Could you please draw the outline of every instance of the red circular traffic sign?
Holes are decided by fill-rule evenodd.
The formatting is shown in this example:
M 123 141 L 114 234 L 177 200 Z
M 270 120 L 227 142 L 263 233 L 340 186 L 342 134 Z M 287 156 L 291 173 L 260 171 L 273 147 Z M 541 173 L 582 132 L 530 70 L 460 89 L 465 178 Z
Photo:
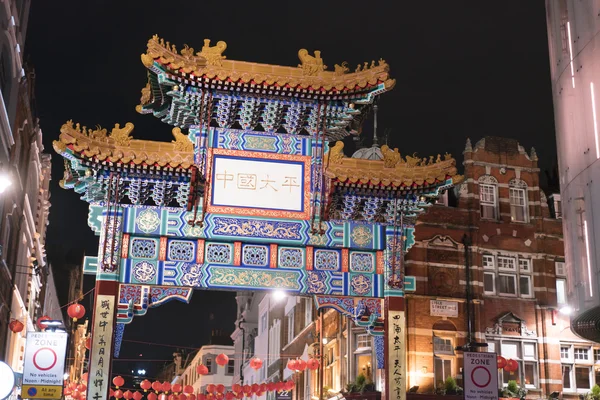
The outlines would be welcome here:
M 55 366 L 57 362 L 57 356 L 55 351 L 48 347 L 38 349 L 33 356 L 33 363 L 36 368 L 42 371 L 46 371 L 49 370 Z
M 471 375 L 471 379 L 473 384 L 480 388 L 486 387 L 491 381 L 491 375 L 488 369 L 482 366 L 477 366 L 472 370 Z

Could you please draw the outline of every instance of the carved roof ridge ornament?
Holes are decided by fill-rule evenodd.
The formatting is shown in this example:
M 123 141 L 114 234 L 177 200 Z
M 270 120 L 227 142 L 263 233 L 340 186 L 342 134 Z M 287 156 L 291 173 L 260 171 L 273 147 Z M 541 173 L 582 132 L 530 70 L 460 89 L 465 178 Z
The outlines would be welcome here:
M 109 135 L 105 128 L 89 129 L 74 123 L 70 120 L 63 124 L 60 130 L 59 140 L 53 142 L 54 149 L 60 154 L 70 151 L 75 155 L 81 158 L 93 159 L 97 162 L 107 161 L 112 163 L 156 165 L 160 167 L 165 166 L 187 168 L 194 164 L 193 143 L 177 128 L 173 129 L 174 142 L 162 142 L 134 139 L 131 135 L 134 125 L 128 121 L 122 129 L 117 123 Z
M 318 50 L 312 55 L 305 49 L 301 49 L 298 53 L 301 63 L 294 67 L 242 61 L 227 60 L 223 53 L 227 47 L 226 42 L 220 41 L 214 46 L 210 46 L 210 40 L 205 39 L 202 51 L 195 54 L 193 49 L 186 45 L 179 53 L 175 46 L 155 35 L 147 42 L 147 52 L 141 55 L 142 62 L 146 67 L 155 72 L 159 69 L 167 70 L 175 74 L 189 74 L 190 78 L 206 78 L 232 82 L 264 84 L 269 86 L 276 85 L 281 87 L 300 88 L 317 90 L 321 89 L 328 90 L 335 89 L 339 91 L 370 87 L 375 88 L 379 85 L 383 85 L 383 91 L 391 90 L 395 84 L 395 80 L 389 77 L 389 66 L 382 58 L 377 61 L 366 62 L 358 67 L 354 72 L 350 72 L 346 62 L 340 65 L 336 64 L 333 71 L 328 71 Z
M 382 146 L 383 160 L 371 160 L 346 157 L 343 152 L 344 144 L 339 141 L 324 155 L 324 162 L 326 166 L 326 175 L 343 183 L 360 183 L 372 185 L 393 186 L 398 187 L 403 185 L 408 186 L 415 184 L 420 185 L 440 183 L 444 182 L 451 178 L 454 185 L 462 182 L 463 177 L 457 174 L 456 161 L 450 154 L 446 153 L 442 159 L 441 155 L 421 159 L 415 155 L 403 158 L 397 149 L 392 150 L 386 145 Z

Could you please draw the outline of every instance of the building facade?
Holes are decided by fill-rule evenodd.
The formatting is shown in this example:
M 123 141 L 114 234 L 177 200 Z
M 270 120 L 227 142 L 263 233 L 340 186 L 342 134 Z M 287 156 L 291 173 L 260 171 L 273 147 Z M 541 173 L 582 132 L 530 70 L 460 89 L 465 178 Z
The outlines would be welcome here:
M 595 212 L 600 204 L 600 134 L 599 130 L 600 72 L 598 65 L 600 57 L 595 50 L 596 37 L 600 30 L 600 3 L 591 1 L 559 0 L 546 0 L 546 7 L 550 61 L 560 179 L 563 224 L 565 237 L 566 270 L 568 275 L 568 306 L 573 309 L 571 329 L 581 337 L 600 342 L 600 330 L 597 325 L 600 320 L 599 274 L 600 262 L 600 213 Z
M 203 345 L 198 351 L 190 355 L 191 359 L 187 362 L 184 371 L 173 379 L 173 384 L 178 383 L 184 386 L 191 385 L 194 389 L 194 393 L 206 393 L 206 386 L 210 384 L 216 385 L 223 384 L 227 390 L 231 390 L 235 364 L 234 360 L 235 356 L 234 351 L 234 347 L 229 345 L 215 345 Z M 225 354 L 230 358 L 229 362 L 226 366 L 221 366 L 216 363 L 216 356 L 220 354 Z M 199 375 L 196 368 L 201 364 L 205 365 L 208 370 L 208 375 Z

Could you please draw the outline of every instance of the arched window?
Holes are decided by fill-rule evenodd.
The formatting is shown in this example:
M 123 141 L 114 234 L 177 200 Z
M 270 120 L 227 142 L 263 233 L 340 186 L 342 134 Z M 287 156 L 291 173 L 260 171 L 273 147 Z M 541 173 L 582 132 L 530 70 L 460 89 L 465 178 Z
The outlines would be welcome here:
M 455 354 L 454 350 L 457 330 L 454 324 L 447 320 L 440 320 L 435 323 L 432 328 L 433 332 L 434 373 L 434 383 L 436 388 L 442 386 L 444 382 L 449 376 L 453 376 L 453 364 L 455 364 Z
M 528 215 L 527 188 L 527 184 L 523 180 L 517 179 L 512 179 L 509 183 L 509 195 L 511 211 L 511 222 L 528 222 Z
M 498 183 L 497 179 L 490 175 L 483 175 L 478 179 L 479 187 L 480 209 L 481 218 L 494 220 L 498 219 L 497 194 L 497 187 Z

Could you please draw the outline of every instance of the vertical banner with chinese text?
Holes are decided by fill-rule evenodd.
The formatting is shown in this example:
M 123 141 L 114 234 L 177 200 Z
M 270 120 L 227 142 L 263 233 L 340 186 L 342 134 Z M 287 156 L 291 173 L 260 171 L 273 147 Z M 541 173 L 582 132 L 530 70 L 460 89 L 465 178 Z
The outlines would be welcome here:
M 386 395 L 387 400 L 406 400 L 406 368 L 405 313 L 404 311 L 388 310 L 386 318 L 388 318 L 387 325 L 388 332 L 386 332 L 388 343 L 387 342 L 388 355 L 387 364 L 386 368 L 388 384 L 387 386 L 389 391 Z
M 104 295 L 98 294 L 96 300 L 93 325 L 92 330 L 92 344 L 90 354 L 88 391 L 86 398 L 96 400 L 107 400 L 110 383 L 110 366 L 114 327 L 115 295 Z

